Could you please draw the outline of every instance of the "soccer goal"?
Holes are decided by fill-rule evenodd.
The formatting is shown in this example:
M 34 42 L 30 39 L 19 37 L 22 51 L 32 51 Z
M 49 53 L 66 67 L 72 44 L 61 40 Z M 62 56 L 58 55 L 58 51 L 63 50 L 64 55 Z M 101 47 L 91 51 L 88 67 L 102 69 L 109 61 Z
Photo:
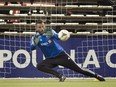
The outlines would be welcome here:
M 49 76 L 44 74 L 36 69 L 36 64 L 45 58 L 39 48 L 36 49 L 38 50 L 31 51 L 30 46 L 30 42 L 31 36 L 35 34 L 35 24 L 36 20 L 41 19 L 43 19 L 46 24 L 47 28 L 53 28 L 57 33 L 61 30 L 64 29 L 68 30 L 71 34 L 71 36 L 69 40 L 62 42 L 64 41 L 58 41 L 63 47 L 75 62 L 81 67 L 85 69 L 89 69 L 104 76 L 105 77 L 116 77 L 116 57 L 115 59 L 116 53 L 116 29 L 116 10 L 115 6 L 111 6 L 111 5 L 106 6 L 102 4 L 98 5 L 97 4 L 96 0 L 86 0 L 88 1 L 82 0 L 63 0 L 65 1 L 59 0 L 35 0 L 35 2 L 31 3 L 24 0 L 23 4 L 15 4 L 9 3 L 8 6 L 2 5 L 1 6 L 2 10 L 7 9 L 10 13 L 6 15 L 1 13 L 0 18 L 0 27 L 1 31 L 0 32 L 0 77 L 10 78 L 25 77 L 33 77 L 31 78 L 38 77 L 42 78 L 45 77 L 51 77 Z M 85 78 L 86 77 L 79 73 L 77 73 L 64 67 L 60 66 L 58 68 L 54 68 L 59 72 L 63 73 L 66 77 L 70 77 L 77 78 L 81 77 Z

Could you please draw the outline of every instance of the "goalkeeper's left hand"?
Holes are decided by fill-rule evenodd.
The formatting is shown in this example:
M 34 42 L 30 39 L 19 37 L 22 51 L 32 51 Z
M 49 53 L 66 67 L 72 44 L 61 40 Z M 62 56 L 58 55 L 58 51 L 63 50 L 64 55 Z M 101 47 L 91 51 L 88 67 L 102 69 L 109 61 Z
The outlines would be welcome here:
M 54 34 L 52 29 L 45 29 L 45 31 L 43 35 L 49 36 L 53 36 Z

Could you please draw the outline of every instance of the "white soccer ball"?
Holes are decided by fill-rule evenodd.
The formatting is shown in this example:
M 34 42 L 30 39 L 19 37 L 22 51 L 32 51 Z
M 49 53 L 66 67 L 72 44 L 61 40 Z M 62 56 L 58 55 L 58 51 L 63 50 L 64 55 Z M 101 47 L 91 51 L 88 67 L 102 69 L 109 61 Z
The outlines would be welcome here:
M 70 37 L 70 33 L 66 30 L 61 30 L 58 34 L 58 36 L 60 40 L 65 41 L 69 39 Z

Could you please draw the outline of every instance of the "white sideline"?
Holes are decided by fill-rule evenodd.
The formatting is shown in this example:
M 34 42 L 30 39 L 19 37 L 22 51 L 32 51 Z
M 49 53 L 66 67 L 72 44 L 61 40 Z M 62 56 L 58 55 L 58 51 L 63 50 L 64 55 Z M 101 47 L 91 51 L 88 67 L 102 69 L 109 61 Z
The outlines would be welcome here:
M 12 79 L 31 79 L 29 80 L 34 79 L 58 79 L 56 78 L 23 78 L 19 77 L 17 78 L 0 78 L 0 80 L 3 79 L 7 79 L 5 80 Z M 78 79 L 76 80 L 80 79 L 78 80 L 87 79 L 96 79 L 94 78 L 82 78 L 84 77 L 79 78 L 73 77 L 75 78 L 68 78 L 68 77 L 65 79 Z M 106 81 L 108 79 L 116 79 L 116 77 L 105 77 Z

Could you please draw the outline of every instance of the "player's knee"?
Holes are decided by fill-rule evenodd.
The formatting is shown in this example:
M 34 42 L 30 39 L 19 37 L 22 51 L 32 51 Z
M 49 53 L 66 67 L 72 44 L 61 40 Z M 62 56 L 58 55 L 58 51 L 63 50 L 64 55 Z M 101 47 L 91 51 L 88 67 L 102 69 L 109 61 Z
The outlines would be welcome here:
M 41 70 L 43 66 L 41 64 L 37 64 L 36 68 L 39 70 Z

